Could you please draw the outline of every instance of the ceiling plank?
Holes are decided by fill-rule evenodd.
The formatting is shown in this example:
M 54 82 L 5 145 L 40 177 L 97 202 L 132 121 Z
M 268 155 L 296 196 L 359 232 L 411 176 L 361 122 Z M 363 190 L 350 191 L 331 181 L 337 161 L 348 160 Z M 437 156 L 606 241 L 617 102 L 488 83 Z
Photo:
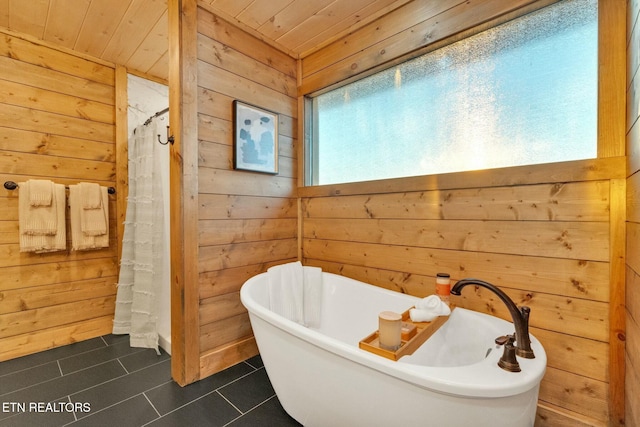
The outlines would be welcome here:
M 258 28 L 259 32 L 269 39 L 276 40 L 281 36 L 302 22 L 306 21 L 308 16 L 312 16 L 330 4 L 335 2 L 332 0 L 318 0 L 311 2 L 307 0 L 295 0 L 286 7 L 271 18 Z
M 73 3 L 73 7 L 69 7 L 68 0 L 51 0 L 51 4 L 44 34 L 44 40 L 51 42 L 70 49 L 74 46 L 88 10 L 91 0 L 77 0 Z
M 263 1 L 255 1 L 242 11 L 237 17 L 241 21 L 250 28 L 256 29 L 274 16 L 294 0 L 271 0 L 267 2 Z
M 135 52 L 127 62 L 127 67 L 142 72 L 147 73 L 165 53 L 168 42 L 168 13 L 166 9 L 165 11 L 148 34 Z
M 166 53 L 168 48 L 167 0 L 0 0 L 0 30 L 31 40 L 41 40 L 60 49 L 72 49 L 80 55 L 123 66 L 130 70 L 164 79 L 168 78 Z M 304 57 L 376 19 L 412 0 L 193 0 L 203 9 L 232 24 L 236 28 L 232 31 L 237 35 L 236 29 L 261 40 L 270 45 L 286 56 L 296 58 Z M 420 4 L 430 4 L 432 1 L 415 1 Z
M 167 50 L 154 64 L 147 72 L 149 74 L 157 77 L 163 80 L 168 81 L 169 75 L 168 77 L 169 69 L 169 53 Z
M 49 0 L 32 0 L 28 1 L 20 0 L 10 0 L 9 5 L 9 29 L 11 30 L 33 35 L 39 39 L 42 39 L 49 9 Z
M 102 56 L 103 59 L 119 64 L 127 64 L 128 61 L 162 15 L 167 9 L 166 0 L 133 0 L 113 36 L 109 41 Z
M 97 58 L 102 58 L 103 51 L 118 27 L 132 0 L 112 0 L 108 1 L 92 0 L 85 20 L 80 31 L 74 50 L 93 56 Z
M 287 45 L 302 57 L 307 56 L 316 50 L 341 38 L 358 28 L 366 25 L 413 0 L 354 0 L 346 1 L 342 0 L 331 6 L 329 10 L 324 10 L 310 18 L 309 22 L 304 23 L 293 31 L 289 32 L 279 39 L 280 43 Z
M 247 6 L 251 4 L 254 0 L 214 0 L 210 2 L 213 9 L 217 12 L 222 12 L 222 14 L 227 15 L 234 18 L 242 12 Z

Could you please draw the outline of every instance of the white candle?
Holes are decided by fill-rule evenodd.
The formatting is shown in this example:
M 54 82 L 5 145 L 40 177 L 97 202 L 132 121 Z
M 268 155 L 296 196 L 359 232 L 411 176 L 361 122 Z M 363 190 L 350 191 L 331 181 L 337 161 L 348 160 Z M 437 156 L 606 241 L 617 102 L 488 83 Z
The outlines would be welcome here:
M 379 314 L 379 343 L 381 348 L 394 351 L 400 347 L 401 341 L 401 336 L 402 318 L 401 314 L 389 311 L 384 311 Z

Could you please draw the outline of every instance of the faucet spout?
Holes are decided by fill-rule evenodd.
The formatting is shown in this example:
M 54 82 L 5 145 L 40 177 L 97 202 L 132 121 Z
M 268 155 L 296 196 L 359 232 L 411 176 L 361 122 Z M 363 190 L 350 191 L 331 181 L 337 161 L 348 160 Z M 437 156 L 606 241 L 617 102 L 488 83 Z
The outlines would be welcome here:
M 468 285 L 474 285 L 486 288 L 496 294 L 509 310 L 516 330 L 516 355 L 530 359 L 535 358 L 533 350 L 531 348 L 531 343 L 528 331 L 530 308 L 525 306 L 518 308 L 516 304 L 500 289 L 496 286 L 485 281 L 471 278 L 467 278 L 459 281 L 452 287 L 451 294 L 460 296 L 462 288 Z

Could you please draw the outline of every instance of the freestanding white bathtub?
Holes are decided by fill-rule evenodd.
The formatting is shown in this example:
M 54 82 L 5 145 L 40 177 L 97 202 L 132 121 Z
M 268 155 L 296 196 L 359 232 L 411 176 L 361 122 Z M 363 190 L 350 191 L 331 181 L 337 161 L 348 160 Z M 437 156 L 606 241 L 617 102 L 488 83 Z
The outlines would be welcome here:
M 416 304 L 418 298 L 380 288 L 341 276 L 324 272 L 321 323 L 319 328 L 310 329 L 269 311 L 269 285 L 267 272 L 247 280 L 241 290 L 241 300 L 248 311 L 258 347 L 268 375 L 282 406 L 292 417 L 305 426 L 337 427 L 342 426 L 440 426 L 534 426 L 539 385 L 546 368 L 546 354 L 538 339 L 531 337 L 535 359 L 518 358 L 522 372 L 507 372 L 496 365 L 503 351 L 494 342 L 495 337 L 514 333 L 514 325 L 499 318 L 460 308 L 455 309 L 447 322 L 412 355 L 393 361 L 360 349 L 357 343 L 377 329 L 379 312 L 387 310 L 401 312 Z

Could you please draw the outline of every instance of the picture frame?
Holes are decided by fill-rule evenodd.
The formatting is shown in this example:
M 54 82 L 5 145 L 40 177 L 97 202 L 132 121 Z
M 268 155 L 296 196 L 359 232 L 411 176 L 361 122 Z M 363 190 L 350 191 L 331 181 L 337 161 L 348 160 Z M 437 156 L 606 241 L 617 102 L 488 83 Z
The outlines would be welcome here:
M 279 117 L 277 113 L 234 99 L 233 105 L 234 140 L 233 145 L 234 169 L 278 175 L 278 133 Z

